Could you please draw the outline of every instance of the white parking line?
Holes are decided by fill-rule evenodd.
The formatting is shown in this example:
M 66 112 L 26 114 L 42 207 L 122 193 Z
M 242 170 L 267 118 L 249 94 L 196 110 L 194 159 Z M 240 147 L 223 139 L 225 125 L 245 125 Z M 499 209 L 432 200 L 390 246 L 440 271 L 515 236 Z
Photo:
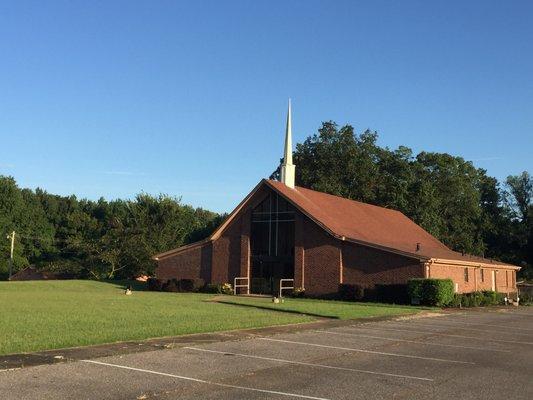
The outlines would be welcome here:
M 523 344 L 532 345 L 533 343 L 531 342 L 513 341 L 498 339 L 482 338 L 478 337 L 461 335 L 440 333 L 439 331 L 421 330 L 390 328 L 380 327 L 376 328 L 356 326 L 351 325 L 353 326 L 347 327 L 353 329 L 372 330 L 376 331 L 376 330 L 404 332 L 432 334 L 439 336 L 443 336 L 460 338 L 473 339 L 480 341 L 503 343 L 519 344 Z
M 466 316 L 460 316 L 462 317 L 457 317 L 452 320 L 448 319 L 443 319 L 439 320 L 439 322 L 443 321 L 454 324 L 458 325 L 462 324 L 470 326 L 484 326 L 495 327 L 505 329 L 505 332 L 509 332 L 511 330 L 519 330 L 524 331 L 533 332 L 533 329 L 529 328 L 516 327 L 511 325 L 507 325 L 491 324 L 481 322 L 475 323 L 472 319 Z M 469 322 L 457 321 L 461 318 L 469 318 L 468 320 Z
M 304 342 L 285 340 L 262 337 L 258 337 L 258 339 L 277 342 L 310 346 L 350 351 L 358 352 L 381 355 L 387 356 L 408 358 L 417 359 L 428 360 L 432 361 L 453 363 L 464 364 L 476 364 L 473 362 L 463 361 L 428 357 L 409 355 L 394 353 L 382 352 L 362 349 L 341 347 Z
M 512 351 L 508 350 L 488 349 L 487 348 L 466 346 L 459 345 L 445 344 L 436 343 L 417 340 L 410 340 L 404 339 L 383 337 L 377 336 L 354 333 L 346 332 L 335 331 L 321 330 L 314 331 L 328 334 L 343 335 L 370 338 L 378 339 L 411 343 L 425 345 L 445 347 L 449 347 L 467 349 L 487 351 L 498 352 L 504 352 L 509 353 Z
M 513 315 L 522 316 L 533 317 L 533 313 L 530 314 L 526 313 L 520 313 L 511 311 L 503 312 L 491 311 L 486 312 L 489 314 L 496 314 L 509 316 Z
M 175 378 L 189 381 L 222 387 L 257 392 L 277 395 L 315 400 L 331 400 L 329 399 L 285 392 L 253 388 L 227 384 L 200 379 L 183 376 L 155 371 L 131 367 L 121 365 L 102 362 L 91 360 L 81 360 L 82 362 L 112 367 L 146 373 Z
M 263 360 L 307 366 L 319 368 L 339 370 L 368 374 L 409 379 L 428 381 L 434 381 L 434 379 L 412 376 L 395 374 L 380 372 L 356 369 L 346 367 L 342 367 L 304 362 L 290 360 L 258 356 L 224 351 L 220 351 L 191 347 L 183 347 L 183 348 L 197 351 L 236 356 Z
M 433 324 L 434 323 L 427 324 L 423 322 L 421 323 L 417 321 L 410 321 L 406 324 L 415 324 L 419 326 L 425 327 L 446 328 L 453 328 L 462 330 L 466 330 L 476 332 L 484 332 L 503 333 L 514 335 L 519 335 L 531 337 L 531 334 L 522 332 L 514 332 L 507 330 L 506 332 L 483 329 L 470 328 L 466 327 L 462 327 L 457 325 L 453 325 Z M 399 321 L 394 321 L 394 323 L 405 325 L 407 322 Z

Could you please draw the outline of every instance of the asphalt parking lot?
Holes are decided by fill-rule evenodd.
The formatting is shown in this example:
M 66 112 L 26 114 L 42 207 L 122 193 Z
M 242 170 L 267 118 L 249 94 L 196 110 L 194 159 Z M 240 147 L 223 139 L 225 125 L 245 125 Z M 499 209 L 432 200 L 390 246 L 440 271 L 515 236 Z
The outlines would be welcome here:
M 403 318 L 378 322 L 356 323 L 338 327 L 272 335 L 258 335 L 244 340 L 226 341 L 93 359 L 0 371 L 0 393 L 2 399 L 287 399 L 451 399 L 533 399 L 533 308 L 521 307 L 515 309 L 456 312 L 434 317 Z

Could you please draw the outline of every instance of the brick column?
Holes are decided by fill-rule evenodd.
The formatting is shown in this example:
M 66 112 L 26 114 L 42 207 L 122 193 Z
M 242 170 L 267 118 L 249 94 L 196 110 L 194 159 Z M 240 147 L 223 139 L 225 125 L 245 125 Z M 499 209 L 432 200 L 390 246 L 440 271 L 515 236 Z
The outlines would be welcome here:
M 303 220 L 304 216 L 297 212 L 295 214 L 295 237 L 294 260 L 294 287 L 305 287 L 305 278 L 304 255 L 304 229 Z
M 241 223 L 240 250 L 240 277 L 250 277 L 250 260 L 251 256 L 250 241 L 251 219 L 251 211 L 247 210 L 244 214 Z

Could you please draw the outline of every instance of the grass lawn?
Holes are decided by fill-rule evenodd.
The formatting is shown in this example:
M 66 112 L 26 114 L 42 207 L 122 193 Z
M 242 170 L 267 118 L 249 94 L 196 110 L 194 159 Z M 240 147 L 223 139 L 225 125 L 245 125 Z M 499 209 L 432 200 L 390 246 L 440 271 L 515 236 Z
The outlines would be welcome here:
M 192 293 L 167 293 L 136 291 L 130 296 L 124 296 L 122 284 L 75 280 L 63 281 L 0 282 L 0 354 L 6 354 L 148 338 L 285 324 L 312 321 L 312 317 L 210 302 L 213 295 Z
M 124 296 L 122 283 L 112 283 L 73 280 L 73 281 L 0 282 L 0 355 L 77 346 L 196 333 L 277 325 L 312 321 L 319 316 L 346 319 L 375 316 L 398 315 L 419 312 L 420 308 L 411 307 L 303 299 L 286 299 L 285 304 L 273 304 L 269 298 L 247 298 L 228 296 L 217 296 L 217 302 L 212 301 L 215 295 L 194 293 L 165 293 L 134 290 L 133 296 Z
M 358 303 L 326 300 L 308 299 L 285 298 L 284 303 L 274 304 L 270 298 L 257 298 L 243 297 L 225 296 L 218 299 L 221 303 L 227 304 L 244 305 L 264 309 L 269 309 L 293 313 L 299 313 L 306 314 L 310 316 L 325 317 L 341 319 L 354 319 L 368 317 L 372 317 L 402 315 L 417 313 L 423 310 L 430 310 L 433 308 L 425 307 L 420 307 L 374 303 Z

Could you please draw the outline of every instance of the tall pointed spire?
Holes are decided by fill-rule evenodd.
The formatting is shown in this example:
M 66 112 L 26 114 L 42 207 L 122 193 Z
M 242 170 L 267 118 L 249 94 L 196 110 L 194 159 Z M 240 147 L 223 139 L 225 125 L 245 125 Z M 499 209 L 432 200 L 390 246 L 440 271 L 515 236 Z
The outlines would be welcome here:
M 291 102 L 289 98 L 288 109 L 286 127 L 285 144 L 284 151 L 284 157 L 283 162 L 281 166 L 281 182 L 289 187 L 294 188 L 295 184 L 295 166 L 292 161 L 292 132 L 291 109 Z

